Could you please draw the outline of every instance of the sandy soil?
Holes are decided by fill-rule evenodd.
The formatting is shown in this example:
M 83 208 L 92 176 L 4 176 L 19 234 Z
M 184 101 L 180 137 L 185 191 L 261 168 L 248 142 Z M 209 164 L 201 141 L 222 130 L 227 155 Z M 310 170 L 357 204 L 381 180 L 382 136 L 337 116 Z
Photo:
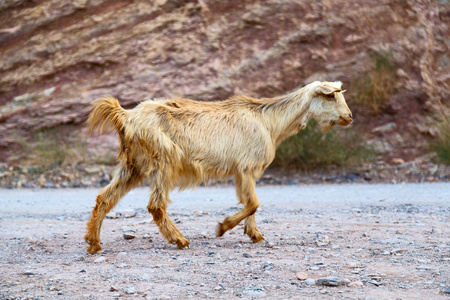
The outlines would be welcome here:
M 262 204 L 257 213 L 257 223 L 267 242 L 253 245 L 243 233 L 243 225 L 238 226 L 220 238 L 213 236 L 216 223 L 237 211 L 233 187 L 202 188 L 172 195 L 173 203 L 169 208 L 170 216 L 180 230 L 192 242 L 189 250 L 179 250 L 165 241 L 145 209 L 148 193 L 147 189 L 138 189 L 130 193 L 114 211 L 113 219 L 105 219 L 102 229 L 102 254 L 88 255 L 83 238 L 85 226 L 98 189 L 60 190 L 0 190 L 0 232 L 1 236 L 0 261 L 0 299 L 138 299 L 233 298 L 300 299 L 450 299 L 446 292 L 450 286 L 450 217 L 450 183 L 435 183 L 430 184 L 376 185 L 330 185 L 261 187 L 256 189 Z M 337 276 L 341 281 L 339 286 L 320 286 L 320 277 Z

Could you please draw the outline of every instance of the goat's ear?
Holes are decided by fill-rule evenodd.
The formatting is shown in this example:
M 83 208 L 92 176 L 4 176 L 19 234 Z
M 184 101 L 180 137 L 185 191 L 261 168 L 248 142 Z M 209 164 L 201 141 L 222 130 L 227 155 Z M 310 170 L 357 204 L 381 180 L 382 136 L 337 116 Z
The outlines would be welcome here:
M 324 95 L 329 95 L 334 93 L 335 92 L 341 92 L 341 88 L 336 87 L 329 85 L 321 85 L 317 87 L 317 92 Z

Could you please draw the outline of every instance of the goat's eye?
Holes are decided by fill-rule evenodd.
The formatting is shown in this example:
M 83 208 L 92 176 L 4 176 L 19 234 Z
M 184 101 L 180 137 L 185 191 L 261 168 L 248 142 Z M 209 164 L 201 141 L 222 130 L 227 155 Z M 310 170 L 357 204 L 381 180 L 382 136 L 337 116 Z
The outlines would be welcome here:
M 329 94 L 325 96 L 327 96 L 327 98 L 332 99 L 336 98 L 334 96 L 334 94 Z

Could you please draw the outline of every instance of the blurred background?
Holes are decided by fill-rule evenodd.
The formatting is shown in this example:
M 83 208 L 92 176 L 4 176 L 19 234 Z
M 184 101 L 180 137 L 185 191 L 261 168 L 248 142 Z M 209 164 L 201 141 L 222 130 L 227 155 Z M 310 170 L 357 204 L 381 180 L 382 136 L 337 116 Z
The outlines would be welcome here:
M 449 180 L 450 147 L 449 100 L 450 66 L 449 35 L 450 5 L 447 0 L 303 0 L 248 0 L 200 0 L 192 1 L 170 0 L 143 1 L 133 0 L 2 0 L 0 4 L 0 178 L 2 187 L 54 187 L 103 185 L 108 181 L 118 147 L 116 134 L 88 137 L 85 124 L 92 100 L 107 95 L 115 96 L 125 108 L 131 108 L 147 98 L 179 96 L 204 101 L 225 99 L 237 93 L 258 98 L 282 95 L 315 80 L 342 81 L 347 101 L 355 119 L 351 128 L 336 128 L 324 136 L 316 130 L 314 122 L 303 132 L 282 144 L 272 167 L 285 177 L 277 182 L 357 181 L 362 182 L 436 181 Z M 269 173 L 262 180 L 275 180 Z

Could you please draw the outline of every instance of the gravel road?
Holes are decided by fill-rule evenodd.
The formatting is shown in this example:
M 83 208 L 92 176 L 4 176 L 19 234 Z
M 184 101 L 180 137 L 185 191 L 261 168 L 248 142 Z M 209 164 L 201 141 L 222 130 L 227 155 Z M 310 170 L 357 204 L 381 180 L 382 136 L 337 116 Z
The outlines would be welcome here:
M 427 184 L 371 184 L 288 186 L 268 186 L 256 187 L 261 204 L 257 214 L 257 224 L 267 243 L 253 244 L 243 233 L 243 226 L 239 225 L 219 239 L 214 236 L 215 224 L 238 210 L 233 186 L 205 187 L 172 194 L 169 215 L 192 245 L 189 250 L 179 250 L 164 240 L 146 210 L 149 192 L 146 188 L 135 189 L 124 198 L 105 221 L 102 228 L 102 254 L 88 255 L 83 239 L 86 223 L 99 189 L 29 190 L 0 190 L 0 299 L 103 299 L 126 298 L 161 299 L 207 298 L 328 299 L 449 299 L 450 294 L 450 183 L 431 183 Z

